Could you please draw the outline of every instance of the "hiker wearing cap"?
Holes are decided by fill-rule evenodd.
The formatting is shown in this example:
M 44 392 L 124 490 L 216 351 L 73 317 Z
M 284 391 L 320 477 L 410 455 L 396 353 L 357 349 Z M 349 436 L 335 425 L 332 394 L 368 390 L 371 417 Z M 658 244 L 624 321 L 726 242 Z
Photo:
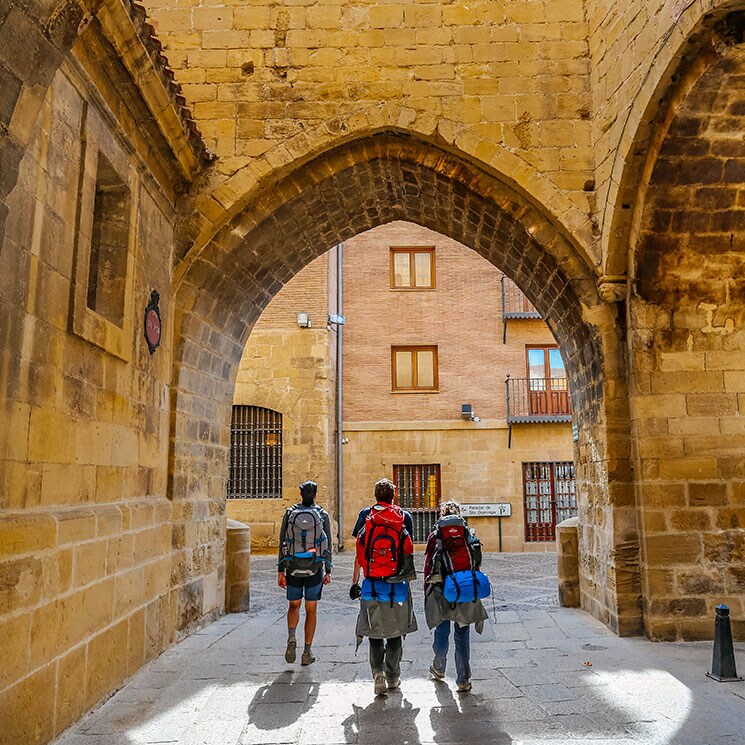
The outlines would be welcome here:
M 288 639 L 284 658 L 289 664 L 296 661 L 296 629 L 298 624 L 301 604 L 305 598 L 304 648 L 301 659 L 301 665 L 309 665 L 316 660 L 311 649 L 317 622 L 317 602 L 321 597 L 323 586 L 331 582 L 331 527 L 328 513 L 315 503 L 317 484 L 309 479 L 299 486 L 301 502 L 288 509 L 284 514 L 280 531 L 280 542 L 278 560 L 278 585 L 286 590 L 289 606 L 287 614 Z
M 456 676 L 457 690 L 464 693 L 471 690 L 470 647 L 470 626 L 474 623 L 477 633 L 482 633 L 484 622 L 488 615 L 480 599 L 491 592 L 488 580 L 480 571 L 482 556 L 480 543 L 461 515 L 461 506 L 453 500 L 441 504 L 440 517 L 427 541 L 425 557 L 425 614 L 428 627 L 434 630 L 433 652 L 434 658 L 429 672 L 435 680 L 444 680 L 452 621 L 454 629 Z
M 375 504 L 359 513 L 352 535 L 356 538 L 356 552 L 350 598 L 360 600 L 360 609 L 356 629 L 358 647 L 364 637 L 369 638 L 369 658 L 376 696 L 399 687 L 403 637 L 418 630 L 408 580 L 415 578 L 413 559 L 413 522 L 410 514 L 394 504 L 395 484 L 385 477 L 376 483 L 374 489 Z M 365 579 L 360 588 L 359 581 L 361 571 Z

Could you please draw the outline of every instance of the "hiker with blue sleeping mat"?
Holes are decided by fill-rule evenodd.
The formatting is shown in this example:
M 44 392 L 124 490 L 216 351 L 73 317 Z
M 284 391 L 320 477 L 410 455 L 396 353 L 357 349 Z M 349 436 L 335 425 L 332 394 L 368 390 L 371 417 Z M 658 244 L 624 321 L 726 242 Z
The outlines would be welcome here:
M 491 593 L 490 581 L 480 570 L 482 555 L 480 542 L 462 517 L 460 504 L 453 500 L 441 504 L 440 517 L 427 541 L 425 557 L 425 615 L 428 627 L 435 630 L 433 645 L 434 659 L 429 673 L 437 680 L 444 680 L 452 621 L 454 630 L 457 691 L 464 693 L 471 690 L 470 647 L 470 627 L 473 623 L 478 634 L 482 633 L 484 622 L 488 615 L 480 600 Z
M 352 534 L 356 539 L 356 552 L 350 598 L 360 600 L 360 610 L 356 626 L 357 648 L 366 636 L 369 640 L 369 658 L 376 696 L 399 687 L 403 637 L 418 630 L 408 581 L 416 577 L 413 561 L 413 522 L 410 514 L 394 504 L 395 484 L 385 477 L 374 484 L 375 505 L 360 512 Z M 360 587 L 359 580 L 361 571 L 365 579 Z
M 288 637 L 284 660 L 291 664 L 296 660 L 296 629 L 299 621 L 300 607 L 304 597 L 305 601 L 304 649 L 301 659 L 301 665 L 309 665 L 316 660 L 312 653 L 312 646 L 317 620 L 317 602 L 321 597 L 323 586 L 331 582 L 332 556 L 330 539 L 331 531 L 329 514 L 315 503 L 317 484 L 309 480 L 300 485 L 301 502 L 288 509 L 284 514 L 280 531 L 280 543 L 278 559 L 278 586 L 286 589 L 289 606 L 287 614 Z

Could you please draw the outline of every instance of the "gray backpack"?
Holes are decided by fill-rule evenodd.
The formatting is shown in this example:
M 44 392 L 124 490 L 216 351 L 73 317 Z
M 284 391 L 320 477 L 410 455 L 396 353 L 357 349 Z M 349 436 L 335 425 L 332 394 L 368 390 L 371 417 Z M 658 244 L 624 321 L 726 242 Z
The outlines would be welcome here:
M 290 575 L 298 577 L 311 576 L 317 573 L 323 564 L 328 548 L 328 538 L 324 530 L 322 512 L 314 506 L 308 507 L 297 505 L 289 509 L 286 530 L 283 541 L 283 561 L 287 563 L 287 571 Z

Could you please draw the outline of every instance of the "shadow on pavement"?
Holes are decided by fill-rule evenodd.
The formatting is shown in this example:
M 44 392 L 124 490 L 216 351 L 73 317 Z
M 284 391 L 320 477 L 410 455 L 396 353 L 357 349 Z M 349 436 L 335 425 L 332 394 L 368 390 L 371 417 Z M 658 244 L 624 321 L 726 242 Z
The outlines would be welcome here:
M 293 671 L 285 671 L 278 675 L 270 684 L 261 686 L 257 691 L 248 707 L 248 720 L 259 730 L 267 730 L 286 729 L 300 720 L 303 715 L 310 711 L 318 699 L 319 683 L 306 680 L 293 680 L 294 675 Z

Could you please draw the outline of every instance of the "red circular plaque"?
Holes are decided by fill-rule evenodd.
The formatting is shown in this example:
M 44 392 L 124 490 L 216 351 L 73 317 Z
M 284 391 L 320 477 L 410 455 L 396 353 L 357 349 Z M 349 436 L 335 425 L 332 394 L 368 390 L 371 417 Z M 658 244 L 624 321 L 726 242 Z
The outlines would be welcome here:
M 152 347 L 156 347 L 159 345 L 161 338 L 161 321 L 158 312 L 153 307 L 147 311 L 145 322 L 145 332 L 147 340 Z

